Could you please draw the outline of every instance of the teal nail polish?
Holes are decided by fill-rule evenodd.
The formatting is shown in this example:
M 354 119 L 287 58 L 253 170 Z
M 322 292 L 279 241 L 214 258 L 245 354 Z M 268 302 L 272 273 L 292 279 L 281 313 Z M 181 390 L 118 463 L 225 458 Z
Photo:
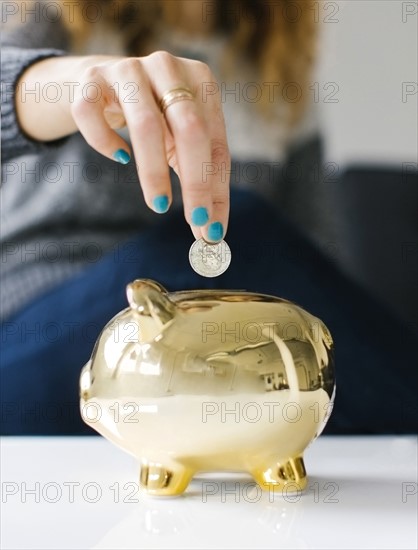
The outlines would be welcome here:
M 218 222 L 212 222 L 208 227 L 208 231 L 207 235 L 209 240 L 214 241 L 218 241 L 222 239 L 224 231 L 223 232 L 223 227 L 222 223 Z
M 154 198 L 152 202 L 155 213 L 156 212 L 161 214 L 167 212 L 167 211 L 169 207 L 169 200 L 167 195 L 159 195 Z
M 130 160 L 131 157 L 130 156 L 128 152 L 122 149 L 118 149 L 113 155 L 113 158 L 118 162 L 122 164 L 127 164 Z
M 196 207 L 198 208 L 194 208 L 191 214 L 191 218 L 193 225 L 199 226 L 203 226 L 204 225 L 208 222 L 209 218 L 208 212 L 206 208 L 204 207 Z

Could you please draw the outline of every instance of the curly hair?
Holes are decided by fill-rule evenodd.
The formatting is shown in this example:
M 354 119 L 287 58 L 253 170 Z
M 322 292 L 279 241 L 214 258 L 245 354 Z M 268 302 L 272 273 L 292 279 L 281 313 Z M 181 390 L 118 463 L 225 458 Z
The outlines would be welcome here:
M 312 0 L 208 0 L 202 3 L 202 21 L 211 21 L 213 31 L 218 31 L 229 37 L 227 49 L 225 53 L 225 67 L 233 67 L 236 60 L 241 56 L 251 63 L 260 79 L 266 82 L 279 84 L 284 88 L 291 85 L 300 91 L 296 99 L 289 99 L 289 124 L 294 124 L 299 120 L 306 104 L 310 76 L 317 53 L 318 33 L 319 24 L 315 21 L 314 10 L 316 2 Z M 66 0 L 66 4 L 73 2 L 73 10 L 66 10 L 67 16 L 64 20 L 73 42 L 80 46 L 88 36 L 95 21 L 93 16 L 85 16 L 95 3 L 101 14 L 100 21 L 120 32 L 122 36 L 127 55 L 138 56 L 151 53 L 150 48 L 159 31 L 159 23 L 175 24 L 179 17 L 178 3 L 174 0 Z M 269 111 L 270 106 L 264 101 L 264 112 Z

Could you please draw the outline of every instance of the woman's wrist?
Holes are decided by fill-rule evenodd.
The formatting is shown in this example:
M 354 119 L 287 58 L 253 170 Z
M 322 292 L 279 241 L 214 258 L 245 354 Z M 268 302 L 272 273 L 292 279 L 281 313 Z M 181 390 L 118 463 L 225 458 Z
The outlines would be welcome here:
M 80 57 L 60 56 L 43 59 L 30 65 L 21 75 L 16 85 L 15 100 L 16 116 L 19 126 L 26 135 L 37 141 L 50 141 L 61 138 L 77 131 L 77 126 L 71 114 L 71 108 L 77 89 L 82 85 L 80 77 L 88 68 L 117 57 L 92 55 Z

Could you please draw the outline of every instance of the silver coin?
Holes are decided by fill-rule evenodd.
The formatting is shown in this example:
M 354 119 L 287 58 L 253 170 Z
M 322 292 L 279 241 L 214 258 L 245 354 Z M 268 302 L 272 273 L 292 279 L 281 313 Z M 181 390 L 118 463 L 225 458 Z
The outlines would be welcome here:
M 218 243 L 208 243 L 202 238 L 194 242 L 190 248 L 189 253 L 189 260 L 191 265 L 195 272 L 205 277 L 215 277 L 220 275 L 228 269 L 231 261 L 231 251 L 227 243 L 223 240 Z

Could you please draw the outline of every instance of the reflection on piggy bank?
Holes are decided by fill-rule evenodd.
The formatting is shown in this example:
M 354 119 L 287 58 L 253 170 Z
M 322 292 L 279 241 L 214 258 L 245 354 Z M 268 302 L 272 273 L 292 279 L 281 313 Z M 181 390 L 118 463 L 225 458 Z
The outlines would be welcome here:
M 157 283 L 149 280 L 137 280 L 127 286 L 129 307 L 118 314 L 105 326 L 95 346 L 91 359 L 82 370 L 80 381 L 81 413 L 86 423 L 137 458 L 141 466 L 140 483 L 149 494 L 172 495 L 183 492 L 196 471 L 245 471 L 250 473 L 264 490 L 302 490 L 307 483 L 303 457 L 304 450 L 321 432 L 329 416 L 334 397 L 334 378 L 331 335 L 322 322 L 294 304 L 272 296 L 236 291 L 206 290 L 169 293 Z

